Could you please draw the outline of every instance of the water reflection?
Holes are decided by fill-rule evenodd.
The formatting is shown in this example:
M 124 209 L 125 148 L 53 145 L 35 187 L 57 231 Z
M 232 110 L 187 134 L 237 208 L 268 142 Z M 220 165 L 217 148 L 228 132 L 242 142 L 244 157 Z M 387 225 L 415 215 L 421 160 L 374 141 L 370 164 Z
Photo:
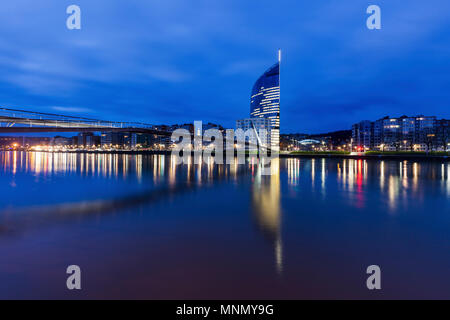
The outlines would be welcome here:
M 298 185 L 299 181 L 300 173 L 300 159 L 292 158 L 286 160 L 287 165 L 288 177 L 289 181 L 288 182 L 291 186 L 295 186 Z
M 250 175 L 253 181 L 251 185 L 252 213 L 256 224 L 264 237 L 268 239 L 273 247 L 276 269 L 281 273 L 283 269 L 283 255 L 281 231 L 280 184 L 280 163 L 278 159 L 273 161 L 271 168 L 272 176 L 263 175 L 261 164 L 257 158 L 250 158 L 247 165 L 243 166 L 236 163 L 229 165 L 214 165 L 210 158 L 194 165 L 191 158 L 187 164 L 177 165 L 174 157 L 162 155 L 145 156 L 141 155 L 111 154 L 102 154 L 26 152 L 1 152 L 0 156 L 3 172 L 12 174 L 12 180 L 18 174 L 33 175 L 37 184 L 41 178 L 56 176 L 99 177 L 106 179 L 127 179 L 134 178 L 135 183 L 146 185 L 144 191 L 107 198 L 91 200 L 71 201 L 37 206 L 33 205 L 23 206 L 17 203 L 12 203 L 7 210 L 0 210 L 1 225 L 13 229 L 21 229 L 57 223 L 90 216 L 96 217 L 130 207 L 143 205 L 150 202 L 172 197 L 193 190 L 202 186 L 216 184 L 222 181 L 237 181 Z M 298 164 L 295 170 L 299 170 Z
M 281 231 L 281 204 L 280 177 L 279 170 L 280 166 L 279 159 L 277 159 L 272 161 L 272 175 L 261 175 L 261 167 L 257 166 L 256 176 L 252 188 L 252 208 L 255 219 L 261 231 L 271 243 L 274 249 L 275 259 L 277 270 L 280 274 L 283 270 L 283 255 Z
M 14 175 L 19 172 L 24 173 L 30 173 L 36 175 L 37 177 L 63 173 L 74 173 L 87 176 L 92 175 L 107 177 L 129 176 L 133 172 L 138 178 L 142 178 L 142 155 L 137 155 L 99 154 L 54 153 L 34 152 L 23 152 L 15 151 L 13 152 L 0 152 L 0 161 L 3 173 L 11 173 Z
M 331 211 L 335 208 L 335 201 L 340 201 L 356 209 L 367 209 L 375 203 L 380 203 L 383 210 L 393 214 L 406 211 L 414 203 L 420 204 L 424 202 L 428 187 L 438 184 L 439 191 L 450 197 L 450 166 L 447 162 L 441 163 L 406 161 L 373 161 L 349 159 L 305 159 L 293 158 L 276 160 L 272 164 L 272 176 L 261 175 L 261 165 L 257 158 L 250 158 L 246 165 L 216 165 L 211 161 L 204 161 L 196 165 L 190 157 L 188 163 L 178 165 L 172 156 L 158 155 L 94 154 L 25 152 L 0 152 L 0 161 L 3 181 L 8 182 L 3 188 L 5 209 L 0 207 L 0 229 L 10 228 L 23 229 L 93 216 L 100 216 L 166 199 L 173 199 L 181 194 L 202 188 L 232 181 L 229 185 L 248 184 L 249 199 L 251 203 L 251 216 L 260 233 L 273 246 L 273 254 L 266 260 L 274 261 L 278 273 L 284 272 L 284 258 L 285 254 L 282 231 L 282 218 L 283 184 L 287 187 L 295 201 L 304 201 L 303 196 L 319 201 L 320 206 Z M 105 197 L 69 201 L 35 206 L 32 198 L 27 203 L 12 200 L 8 203 L 8 196 L 14 192 L 21 177 L 31 177 L 38 187 L 55 177 L 74 178 L 89 178 L 78 182 L 82 189 L 96 177 L 108 182 L 132 181 L 131 185 L 138 185 L 143 188 L 127 193 L 119 187 L 120 193 Z M 296 203 L 295 211 L 300 207 L 307 212 L 309 208 Z M 28 197 L 43 197 L 37 191 Z
M 417 201 L 423 201 L 425 190 L 420 187 L 420 182 L 428 180 L 433 181 L 440 181 L 441 188 L 449 195 L 450 189 L 450 182 L 449 178 L 450 166 L 447 162 L 442 163 L 409 161 L 374 161 L 351 159 L 328 160 L 324 159 L 286 159 L 287 183 L 293 187 L 300 185 L 302 176 L 305 182 L 309 179 L 312 193 L 320 193 L 324 199 L 327 195 L 326 192 L 335 187 L 326 185 L 331 182 L 332 175 L 336 177 L 337 187 L 355 207 L 362 208 L 366 207 L 367 198 L 370 196 L 370 192 L 374 192 L 374 195 L 378 195 L 381 202 L 386 202 L 388 211 L 395 212 L 400 204 L 407 206 L 405 202 L 412 197 Z M 309 175 L 303 175 L 302 172 L 309 172 Z M 315 184 L 320 178 L 320 185 Z M 319 171 L 317 161 L 320 161 Z

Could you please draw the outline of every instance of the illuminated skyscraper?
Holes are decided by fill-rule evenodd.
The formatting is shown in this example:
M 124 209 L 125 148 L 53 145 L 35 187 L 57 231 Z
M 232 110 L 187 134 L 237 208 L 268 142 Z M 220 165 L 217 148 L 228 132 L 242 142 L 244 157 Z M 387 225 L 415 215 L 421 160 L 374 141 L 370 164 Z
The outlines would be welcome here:
M 270 140 L 272 150 L 279 151 L 280 133 L 280 71 L 281 51 L 279 51 L 278 62 L 268 69 L 256 82 L 253 87 L 251 97 L 250 118 L 268 118 L 271 122 Z

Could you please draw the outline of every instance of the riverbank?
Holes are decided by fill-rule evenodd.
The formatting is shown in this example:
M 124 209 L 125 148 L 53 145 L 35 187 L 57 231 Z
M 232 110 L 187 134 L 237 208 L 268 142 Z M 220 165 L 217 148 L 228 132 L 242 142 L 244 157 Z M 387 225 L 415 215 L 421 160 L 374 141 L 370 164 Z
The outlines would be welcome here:
M 444 153 L 431 153 L 429 154 L 418 152 L 417 153 L 413 152 L 408 153 L 406 152 L 378 152 L 356 153 L 334 152 L 316 152 L 318 153 L 310 152 L 292 152 L 290 153 L 280 153 L 280 158 L 335 158 L 352 159 L 356 159 L 389 160 L 400 160 L 423 161 L 449 161 L 449 155 Z
M 432 153 L 428 154 L 420 152 L 374 152 L 360 153 L 338 152 L 282 152 L 278 155 L 282 158 L 337 158 L 348 159 L 397 160 L 426 161 L 449 161 L 450 155 L 442 152 L 438 153 Z M 61 153 L 93 154 L 109 154 L 142 155 L 165 155 L 170 156 L 173 151 L 161 150 L 116 150 L 112 151 L 104 150 L 77 150 L 55 151 L 34 151 L 22 151 L 23 152 L 38 152 Z M 0 150 L 5 152 L 14 150 Z
M 138 155 L 145 154 L 152 155 L 156 154 L 163 155 L 171 155 L 171 151 L 161 150 L 104 150 L 63 150 L 65 151 L 59 150 L 52 150 L 54 151 L 46 150 L 1 150 L 0 148 L 0 152 L 35 152 L 58 153 L 68 153 L 91 154 L 129 154 L 133 155 L 134 154 Z

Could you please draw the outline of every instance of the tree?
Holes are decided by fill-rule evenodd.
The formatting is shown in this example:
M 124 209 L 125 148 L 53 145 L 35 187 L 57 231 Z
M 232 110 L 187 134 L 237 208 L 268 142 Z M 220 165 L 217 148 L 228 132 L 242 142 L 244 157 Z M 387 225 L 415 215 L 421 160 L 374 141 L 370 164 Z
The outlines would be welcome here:
M 398 152 L 400 148 L 401 144 L 401 143 L 400 141 L 396 141 L 391 144 L 396 148 L 394 149 Z
M 442 146 L 445 152 L 446 151 L 448 150 L 448 145 L 450 141 L 450 128 L 447 122 L 442 121 L 444 122 L 439 126 L 439 130 L 438 134 L 440 142 L 440 146 Z
M 427 153 L 431 151 L 433 151 L 433 147 L 435 138 L 435 134 L 433 134 L 429 133 L 431 134 L 426 134 L 425 139 L 425 143 L 427 147 Z
M 405 140 L 405 150 L 406 148 L 407 146 L 411 152 L 414 151 L 414 144 L 412 139 L 407 139 L 409 140 Z

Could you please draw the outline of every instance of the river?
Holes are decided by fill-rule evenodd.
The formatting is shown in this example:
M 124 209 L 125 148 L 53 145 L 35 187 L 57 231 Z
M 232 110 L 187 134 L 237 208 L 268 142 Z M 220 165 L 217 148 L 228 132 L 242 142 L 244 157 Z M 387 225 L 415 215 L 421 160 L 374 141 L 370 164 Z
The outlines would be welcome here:
M 184 164 L 176 165 L 173 157 L 161 155 L 133 155 L 18 152 L 0 152 L 0 298 L 79 298 L 208 299 L 419 298 L 450 298 L 450 164 L 446 162 L 304 158 L 285 158 L 274 161 L 275 174 L 269 176 L 262 175 L 257 161 L 252 159 L 246 165 Z M 66 267 L 78 264 L 82 273 L 82 291 L 66 289 Z M 366 285 L 368 265 L 378 265 L 381 270 L 381 290 L 368 290 Z

